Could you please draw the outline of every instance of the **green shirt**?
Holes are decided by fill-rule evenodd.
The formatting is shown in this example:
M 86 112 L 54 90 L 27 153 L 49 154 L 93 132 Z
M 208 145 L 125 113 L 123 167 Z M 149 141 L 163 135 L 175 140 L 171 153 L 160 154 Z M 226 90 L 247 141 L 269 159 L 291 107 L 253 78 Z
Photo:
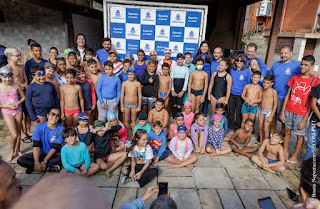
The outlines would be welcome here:
M 134 129 L 134 133 L 133 131 L 134 135 L 138 129 L 143 129 L 144 130 L 149 134 L 152 130 L 152 128 L 150 124 L 146 123 L 145 126 L 141 126 L 138 122 L 138 125 L 137 123 Z

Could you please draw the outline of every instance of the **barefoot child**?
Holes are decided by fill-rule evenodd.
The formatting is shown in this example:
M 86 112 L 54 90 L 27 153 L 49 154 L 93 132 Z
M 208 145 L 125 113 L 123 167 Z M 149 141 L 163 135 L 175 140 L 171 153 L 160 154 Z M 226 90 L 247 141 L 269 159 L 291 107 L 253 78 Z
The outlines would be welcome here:
M 59 85 L 59 87 L 60 87 L 64 86 L 67 82 L 65 78 L 66 65 L 66 61 L 64 57 L 61 57 L 57 58 L 56 67 L 57 65 L 57 73 L 56 71 L 53 77 L 53 79 L 57 81 Z
M 60 98 L 60 92 L 59 85 L 57 81 L 53 79 L 53 77 L 56 71 L 56 66 L 48 62 L 44 65 L 46 80 L 46 82 L 49 82 L 53 84 L 57 93 L 58 97 L 59 100 Z
M 200 154 L 205 154 L 205 147 L 207 143 L 208 131 L 208 127 L 206 123 L 205 122 L 204 114 L 202 113 L 196 113 L 195 116 L 195 122 L 191 127 L 191 132 L 190 130 L 191 136 L 191 138 L 194 144 L 196 150 L 195 153 Z
M 163 74 L 159 76 L 159 85 L 158 98 L 160 98 L 164 99 L 165 103 L 165 105 L 164 105 L 166 110 L 169 111 L 169 98 L 171 90 L 172 83 L 172 79 L 169 75 L 169 68 L 170 68 L 169 64 L 165 63 L 162 66 L 162 72 Z
M 241 112 L 242 112 L 242 123 L 241 127 L 245 126 L 244 125 L 244 121 L 249 118 L 254 121 L 258 108 L 260 101 L 261 103 L 262 93 L 262 89 L 259 83 L 261 76 L 261 72 L 258 71 L 254 71 L 252 75 L 252 83 L 245 86 L 241 95 L 241 97 L 244 101 Z
M 138 60 L 134 61 L 132 65 L 133 65 L 133 66 L 136 70 L 136 77 L 139 82 L 140 80 L 140 79 L 145 71 L 147 70 L 147 62 L 145 60 L 145 54 L 144 50 L 140 49 L 137 52 L 137 54 Z
M 171 140 L 170 143 L 170 150 L 173 154 L 170 155 L 167 159 L 167 161 L 171 163 L 167 166 L 170 168 L 175 168 L 188 167 L 191 171 L 193 168 L 193 163 L 195 163 L 198 159 L 196 155 L 192 154 L 193 148 L 192 142 L 191 142 L 190 138 L 187 137 L 186 133 L 187 129 L 185 125 L 180 125 L 178 128 L 178 135 Z
M 184 117 L 184 124 L 187 128 L 189 134 L 190 132 L 190 131 L 193 121 L 195 115 L 192 111 L 192 103 L 188 101 L 184 104 L 184 110 L 186 111 L 182 112 L 182 113 Z
M 131 131 L 132 130 L 133 130 L 136 124 L 136 116 L 139 111 L 141 111 L 142 95 L 142 88 L 140 82 L 138 82 L 135 78 L 135 70 L 133 67 L 129 67 L 128 71 L 127 69 L 128 80 L 123 82 L 122 84 L 120 102 L 121 110 L 124 114 L 124 121 L 126 129 L 130 128 L 129 124 L 131 119 Z
M 103 68 L 97 57 L 98 56 L 94 56 L 94 50 L 92 48 L 89 48 L 85 49 L 85 60 L 80 63 L 80 67 L 81 65 L 85 70 L 86 74 L 89 70 L 88 69 L 88 60 L 92 59 L 96 61 L 98 70 L 102 71 L 103 69 Z
M 62 136 L 66 144 L 62 147 L 61 152 L 61 158 L 62 164 L 64 168 L 59 172 L 62 173 L 71 172 L 77 175 L 90 176 L 94 174 L 100 170 L 100 166 L 97 164 L 91 161 L 90 155 L 87 147 L 85 143 L 76 140 L 77 136 L 76 132 L 74 128 L 64 128 L 62 132 Z
M 223 103 L 217 103 L 215 109 L 215 113 L 211 115 L 211 117 L 209 121 L 209 126 L 210 128 L 213 124 L 212 118 L 214 114 L 217 114 L 221 116 L 222 118 L 220 125 L 220 127 L 222 127 L 224 131 L 224 137 L 225 135 L 224 141 L 229 141 L 231 137 L 230 130 L 228 128 L 228 123 L 227 119 L 224 114 L 225 110 L 225 107 Z
M 111 143 L 112 152 L 124 151 L 125 149 L 125 144 L 128 138 L 128 134 L 126 129 L 122 122 L 118 120 L 118 119 L 114 113 L 109 111 L 107 114 L 107 118 L 108 122 L 107 121 L 106 127 L 111 127 L 119 125 L 121 126 L 121 129 L 113 134 L 110 139 Z
M 208 74 L 202 70 L 204 64 L 204 60 L 200 57 L 200 58 L 196 60 L 196 66 L 197 70 L 193 71 L 190 75 L 188 86 L 188 97 L 192 104 L 193 110 L 191 110 L 195 113 L 198 113 L 200 108 L 200 104 L 204 102 L 205 100 L 205 96 L 207 92 L 208 84 Z
M 232 136 L 230 139 L 231 144 L 231 148 L 235 153 L 235 154 L 238 158 L 239 154 L 241 154 L 246 156 L 249 158 L 253 155 L 249 154 L 257 151 L 257 148 L 255 147 L 248 146 L 248 144 L 251 138 L 252 134 L 253 127 L 254 123 L 249 117 L 244 123 L 244 128 L 241 128 L 236 131 Z
M 96 105 L 96 95 L 94 87 L 92 82 L 90 79 L 86 78 L 86 74 L 84 68 L 80 66 L 74 68 L 74 69 L 76 72 L 76 78 L 75 83 L 79 85 L 81 87 L 84 103 L 84 112 L 86 112 L 89 117 L 89 124 L 92 125 L 93 123 L 93 118 L 92 111 L 95 109 Z
M 176 136 L 178 133 L 178 131 L 177 130 L 179 125 L 184 125 L 184 118 L 182 113 L 180 112 L 178 112 L 174 118 L 173 123 L 170 125 L 169 130 L 169 134 L 168 138 L 169 140 Z
M 162 71 L 162 65 L 165 63 L 169 64 L 169 73 L 170 75 L 171 68 L 177 64 L 177 62 L 171 59 L 171 49 L 167 48 L 165 48 L 164 53 L 165 58 L 160 60 L 158 64 L 157 70 L 157 74 L 159 75 L 163 74 Z
M 210 157 L 212 160 L 213 156 L 224 155 L 229 153 L 232 151 L 230 147 L 227 147 L 223 145 L 222 144 L 224 137 L 224 130 L 221 126 L 222 116 L 218 114 L 216 114 L 212 116 L 213 125 L 209 127 L 208 141 L 207 139 L 206 152 L 210 153 Z
M 178 52 L 177 57 L 177 65 L 173 66 L 171 70 L 170 76 L 172 79 L 171 96 L 172 96 L 171 100 L 172 110 L 172 115 L 175 116 L 177 112 L 182 112 L 182 107 L 183 97 L 184 93 L 187 89 L 189 77 L 189 72 L 187 67 L 183 65 L 184 59 L 184 55 Z
M 211 77 L 210 83 L 208 91 L 208 99 L 210 102 L 212 109 L 213 114 L 215 111 L 215 107 L 217 103 L 221 103 L 225 105 L 227 105 L 229 101 L 231 91 L 232 81 L 231 75 L 229 74 L 230 72 L 231 63 L 228 59 L 222 58 L 220 62 L 219 61 L 218 71 L 213 73 Z
M 153 158 L 153 163 L 156 164 L 160 161 L 165 159 L 170 155 L 172 154 L 170 150 L 168 149 L 167 148 L 167 140 L 165 135 L 165 131 L 162 129 L 162 125 L 161 122 L 157 121 L 153 124 L 153 129 L 148 136 L 148 141 L 152 148 L 154 157 Z
M 187 52 L 183 55 L 185 56 L 185 60 L 184 65 L 188 68 L 189 72 L 189 76 L 190 78 L 190 74 L 194 71 L 196 70 L 196 68 L 194 64 L 192 62 L 191 64 L 192 58 L 192 54 L 189 52 Z M 188 100 L 189 102 L 188 97 L 188 92 L 185 92 L 184 95 L 183 104 L 185 104 Z
M 263 90 L 261 103 L 259 109 L 259 120 L 260 140 L 260 145 L 262 144 L 263 140 L 269 138 L 269 132 L 270 124 L 272 121 L 277 108 L 278 97 L 277 96 L 277 91 L 272 88 L 272 86 L 274 82 L 274 76 L 273 76 L 269 74 L 264 78 L 263 85 L 264 90 Z
M 121 81 L 121 83 L 122 83 L 127 80 L 128 80 L 127 70 L 130 68 L 132 63 L 131 64 L 131 60 L 127 59 L 126 58 L 123 62 L 123 70 L 121 74 L 120 73 L 119 77 Z
M 148 122 L 149 124 L 153 124 L 154 122 L 159 121 L 161 122 L 164 130 L 165 130 L 167 136 L 168 132 L 167 128 L 169 120 L 169 116 L 168 111 L 164 109 L 164 101 L 162 98 L 158 98 L 155 104 L 155 108 L 151 110 L 150 111 L 148 115 Z
M 46 82 L 45 79 L 45 71 L 43 67 L 38 65 L 34 65 L 31 69 L 31 73 L 34 79 L 34 83 L 30 84 L 27 89 L 26 94 L 26 105 L 27 109 L 32 121 L 37 121 L 39 124 L 47 120 L 47 114 L 49 113 L 50 109 L 55 108 L 60 109 L 59 101 L 58 98 L 57 93 L 52 83 Z
M 122 72 L 123 70 L 122 66 L 122 62 L 119 62 L 118 59 L 118 54 L 116 50 L 112 49 L 110 50 L 109 51 L 109 59 L 110 61 L 113 65 L 113 72 L 114 76 L 118 77 Z
M 140 112 L 138 120 L 138 124 L 135 125 L 133 133 L 134 135 L 138 129 L 142 129 L 147 131 L 148 135 L 152 130 L 152 129 L 151 125 L 148 123 L 147 119 L 148 121 L 148 116 L 146 112 L 142 111 L 143 112 Z
M 9 68 L 3 66 L 0 70 L 0 76 L 1 80 L 0 89 L 0 107 L 2 111 L 3 118 L 7 127 L 9 130 L 11 136 L 10 141 L 10 151 L 8 156 L 5 161 L 8 163 L 12 161 L 15 152 L 19 156 L 25 155 L 20 150 L 20 134 L 22 119 L 22 110 L 21 105 L 25 99 L 24 93 L 20 86 L 13 82 L 13 74 Z M 20 95 L 21 99 L 18 99 L 18 94 Z
M 79 65 L 78 57 L 77 56 L 76 52 L 72 51 L 70 51 L 69 53 L 68 51 L 66 62 L 67 60 L 67 69 L 71 69 Z
M 81 86 L 77 85 L 79 84 L 74 83 L 76 72 L 72 69 L 68 69 L 65 71 L 65 75 L 67 82 L 67 84 L 60 88 L 61 96 L 61 116 L 62 120 L 66 120 L 66 126 L 69 127 L 74 127 L 77 125 L 78 115 L 80 112 L 84 112 L 84 101 Z M 80 107 L 79 104 L 79 100 L 80 102 Z
M 283 141 L 283 136 L 284 135 L 279 132 L 275 132 L 270 139 L 266 138 L 267 139 L 263 141 L 261 146 L 258 151 L 258 155 L 253 155 L 251 158 L 254 164 L 269 172 L 277 175 L 281 177 L 282 177 L 281 171 L 282 173 L 286 169 L 284 165 L 285 161 L 283 152 L 283 148 L 281 144 Z M 265 156 L 263 153 L 265 150 Z
M 132 141 L 132 146 L 128 155 L 131 159 L 131 165 L 127 166 L 122 169 L 122 173 L 126 176 L 122 179 L 122 183 L 124 184 L 130 181 L 135 180 L 139 183 L 140 187 L 144 186 L 157 176 L 158 176 L 158 168 L 150 167 L 151 161 L 153 158 L 153 151 L 151 147 L 148 143 L 148 135 L 146 131 L 139 129 L 135 134 Z
M 90 59 L 87 61 L 88 71 L 86 74 L 86 77 L 92 81 L 95 91 L 97 86 L 98 80 L 102 74 L 102 73 L 98 71 L 97 64 L 96 60 Z
M 86 141 L 86 138 L 89 133 L 93 128 L 92 126 L 88 124 L 89 118 L 89 116 L 84 112 L 78 114 L 78 125 L 76 127 L 76 132 L 78 136 L 79 141 L 84 142 Z
M 93 142 L 95 151 L 94 154 L 94 159 L 96 163 L 100 165 L 101 170 L 106 170 L 105 174 L 107 178 L 111 178 L 111 173 L 123 163 L 127 157 L 127 153 L 126 152 L 122 152 L 112 153 L 111 155 L 111 146 L 110 139 L 112 135 L 121 129 L 121 126 L 119 125 L 114 126 L 105 128 L 105 126 L 104 121 L 95 120 L 94 124 L 94 128 L 88 135 L 86 139 L 86 145 L 88 146 L 92 144 Z

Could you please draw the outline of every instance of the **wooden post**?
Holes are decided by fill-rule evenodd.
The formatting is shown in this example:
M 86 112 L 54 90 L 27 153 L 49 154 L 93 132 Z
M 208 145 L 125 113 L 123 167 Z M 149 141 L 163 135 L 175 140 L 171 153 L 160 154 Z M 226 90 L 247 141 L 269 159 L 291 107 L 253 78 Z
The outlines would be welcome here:
M 274 54 L 276 46 L 277 38 L 278 34 L 280 31 L 280 25 L 282 13 L 283 6 L 284 4 L 284 0 L 276 0 L 276 3 L 274 13 L 272 20 L 272 24 L 269 41 L 268 42 L 267 54 L 266 55 L 265 62 L 267 65 L 269 69 L 271 69 L 273 61 Z
M 64 14 L 64 18 L 67 25 L 68 39 L 69 43 L 69 47 L 72 48 L 74 45 L 74 31 L 72 17 L 72 13 L 70 9 L 65 9 L 63 13 Z
M 237 15 L 235 15 L 236 21 L 235 36 L 233 45 L 233 49 L 241 49 L 241 44 L 243 32 L 244 23 L 245 19 L 246 10 L 246 6 L 239 6 L 241 7 L 237 9 Z

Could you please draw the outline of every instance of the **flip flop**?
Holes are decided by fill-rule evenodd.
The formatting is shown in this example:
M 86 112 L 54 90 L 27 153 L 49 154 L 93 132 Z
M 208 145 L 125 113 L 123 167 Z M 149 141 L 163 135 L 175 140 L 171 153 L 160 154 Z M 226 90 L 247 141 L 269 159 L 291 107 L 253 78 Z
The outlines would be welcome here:
M 175 166 L 171 163 L 169 163 L 168 167 L 169 169 L 173 169 L 173 166 Z
M 298 163 L 297 161 L 286 160 L 285 163 L 285 165 L 290 166 L 292 166 Z
M 31 143 L 32 141 L 32 139 L 28 136 L 27 136 L 22 139 L 21 140 L 25 143 Z
M 282 177 L 282 173 L 277 171 L 275 171 L 275 174 L 280 177 Z
M 191 171 L 193 168 L 193 164 L 189 164 L 188 166 L 187 164 L 187 169 L 188 167 Z
M 289 158 L 289 153 L 288 155 L 284 155 L 284 159 L 287 161 Z
M 105 174 L 106 177 L 109 178 L 111 177 L 111 174 L 110 173 L 106 171 Z
M 261 170 L 261 167 L 256 164 L 252 161 L 251 160 L 251 164 L 256 168 L 260 168 Z

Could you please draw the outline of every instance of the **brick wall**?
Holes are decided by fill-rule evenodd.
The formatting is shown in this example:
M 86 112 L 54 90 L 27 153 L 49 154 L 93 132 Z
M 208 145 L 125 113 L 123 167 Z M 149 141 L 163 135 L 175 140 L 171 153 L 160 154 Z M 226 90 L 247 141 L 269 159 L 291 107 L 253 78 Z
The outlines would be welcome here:
M 0 0 L 0 6 L 4 13 L 5 23 L 0 22 L 0 44 L 10 47 L 15 47 L 22 53 L 28 52 L 27 41 L 30 38 L 35 40 L 42 45 L 43 57 L 48 60 L 49 57 L 49 52 L 50 47 L 55 46 L 59 51 L 61 57 L 64 49 L 67 48 L 67 36 L 65 24 L 63 21 L 63 17 L 62 12 L 45 8 L 9 0 Z

